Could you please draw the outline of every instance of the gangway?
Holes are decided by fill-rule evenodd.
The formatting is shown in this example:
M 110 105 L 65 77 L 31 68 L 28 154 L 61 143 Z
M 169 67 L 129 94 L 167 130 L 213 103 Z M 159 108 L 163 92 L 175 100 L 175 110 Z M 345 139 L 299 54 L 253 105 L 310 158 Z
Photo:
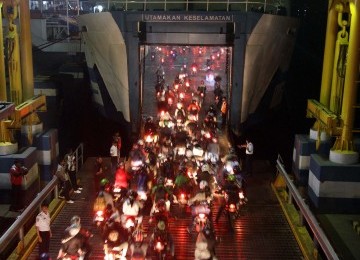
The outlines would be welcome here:
M 294 236 L 282 211 L 279 203 L 269 184 L 273 177 L 274 170 L 266 162 L 260 161 L 255 163 L 254 172 L 254 177 L 250 177 L 248 180 L 249 185 L 248 192 L 249 203 L 243 208 L 242 213 L 236 223 L 235 233 L 228 232 L 227 225 L 225 218 L 220 218 L 219 223 L 215 224 L 216 235 L 220 237 L 220 242 L 216 248 L 218 259 L 224 260 L 229 259 L 301 259 L 303 256 Z M 95 235 L 90 241 L 93 247 L 91 259 L 103 259 L 103 244 L 99 235 L 92 222 L 93 214 L 92 208 L 95 197 L 93 186 L 93 165 L 96 158 L 88 158 L 83 167 L 78 174 L 84 189 L 81 194 L 74 194 L 75 204 L 66 204 L 52 225 L 53 234 L 50 252 L 52 258 L 56 258 L 60 245 L 60 241 L 64 231 L 73 215 L 79 215 L 83 226 L 92 229 Z M 175 252 L 177 259 L 194 259 L 194 252 L 195 238 L 187 233 L 186 229 L 189 225 L 191 218 L 188 214 L 185 218 L 170 219 L 170 231 L 174 237 L 175 247 Z M 33 260 L 37 259 L 38 248 L 32 248 L 32 252 L 28 259 Z M 216 198 L 213 208 L 213 219 L 215 218 L 219 204 L 219 198 Z M 148 217 L 145 217 L 144 223 L 147 229 Z M 105 162 L 110 164 L 110 161 L 106 158 Z

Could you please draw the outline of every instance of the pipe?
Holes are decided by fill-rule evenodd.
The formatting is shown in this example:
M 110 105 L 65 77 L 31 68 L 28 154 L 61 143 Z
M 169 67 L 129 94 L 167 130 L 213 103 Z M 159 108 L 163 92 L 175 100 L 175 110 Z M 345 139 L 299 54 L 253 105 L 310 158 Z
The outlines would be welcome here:
M 23 94 L 23 98 L 22 102 L 26 101 L 34 96 L 34 83 L 33 68 L 32 45 L 30 19 L 29 1 L 20 1 L 20 41 L 21 45 L 20 49 L 21 65 L 21 69 Z
M 344 123 L 341 137 L 341 141 L 347 144 L 352 143 L 353 133 L 354 120 L 355 116 L 355 109 L 357 94 L 357 88 L 356 81 L 358 77 L 359 70 L 360 30 L 359 32 L 360 25 L 360 21 L 359 17 L 360 11 L 360 2 L 356 0 L 349 2 L 350 8 L 350 13 L 351 15 L 348 52 L 347 59 L 347 67 L 345 77 L 343 103 L 341 115 Z M 346 145 L 350 150 L 351 146 Z
M 333 70 L 334 60 L 335 52 L 334 54 L 336 40 L 337 36 L 338 17 L 337 10 L 336 11 L 338 5 L 330 2 L 329 6 L 326 33 L 323 64 L 322 76 L 320 96 L 320 103 L 329 108 L 330 102 L 331 92 L 332 74 Z
M 0 1 L 0 49 L 1 47 L 0 52 L 0 101 L 7 101 L 6 79 L 5 71 L 4 52 L 3 32 L 2 16 L 2 12 L 1 12 L 3 4 L 3 1 Z

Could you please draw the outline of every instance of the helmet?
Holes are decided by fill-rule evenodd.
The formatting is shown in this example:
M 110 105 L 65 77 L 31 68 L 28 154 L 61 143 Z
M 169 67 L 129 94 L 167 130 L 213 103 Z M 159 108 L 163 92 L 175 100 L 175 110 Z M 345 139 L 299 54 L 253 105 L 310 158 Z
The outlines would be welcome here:
M 229 154 L 235 154 L 236 153 L 234 148 L 232 147 L 230 148 L 229 149 Z
M 72 224 L 71 226 L 67 228 L 69 235 L 73 237 L 74 236 L 78 234 L 80 230 L 80 226 L 76 224 Z
M 123 162 L 119 162 L 118 167 L 124 167 L 125 165 L 125 163 Z
M 200 190 L 204 190 L 206 186 L 207 187 L 208 186 L 208 182 L 204 180 L 202 180 L 201 182 L 200 180 L 199 186 Z
M 107 235 L 108 240 L 113 242 L 117 241 L 119 236 L 119 232 L 116 230 L 111 230 L 108 235 L 108 237 Z
M 162 220 L 158 222 L 157 227 L 158 229 L 162 231 L 165 230 L 166 226 L 165 222 Z
M 201 168 L 201 170 L 202 172 L 207 171 L 209 172 L 210 170 L 210 166 L 207 164 L 203 164 Z
M 128 198 L 131 199 L 135 199 L 137 196 L 137 192 L 133 190 L 129 190 L 127 196 L 128 194 Z
M 147 122 L 152 122 L 153 120 L 154 119 L 150 116 L 149 115 L 146 119 Z
M 163 177 L 159 177 L 157 181 L 158 186 L 159 185 L 163 185 L 165 182 L 165 181 Z
M 234 165 L 233 170 L 234 174 L 240 174 L 241 170 L 239 165 Z
M 71 218 L 71 224 L 75 224 L 80 225 L 81 218 L 79 217 L 81 216 L 75 215 Z
M 231 174 L 230 173 L 227 177 L 227 181 L 234 182 L 236 179 L 235 175 Z
M 104 178 L 100 181 L 100 185 L 102 186 L 106 186 L 104 185 L 109 184 L 109 180 L 105 178 Z
M 177 108 L 180 109 L 183 107 L 183 104 L 180 102 L 177 103 Z
M 141 139 L 138 140 L 138 145 L 143 146 L 144 145 L 144 141 Z

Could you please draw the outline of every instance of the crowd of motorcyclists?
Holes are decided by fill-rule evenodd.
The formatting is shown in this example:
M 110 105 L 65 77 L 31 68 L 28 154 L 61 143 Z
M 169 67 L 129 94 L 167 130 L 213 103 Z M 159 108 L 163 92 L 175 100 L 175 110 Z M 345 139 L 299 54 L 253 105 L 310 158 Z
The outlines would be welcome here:
M 219 116 L 222 112 L 221 101 L 224 96 L 220 81 L 214 83 L 214 102 L 210 105 L 204 102 L 208 89 L 204 81 L 200 82 L 199 86 L 194 86 L 191 77 L 196 73 L 193 69 L 198 67 L 193 64 L 189 75 L 183 70 L 178 73 L 173 81 L 166 85 L 165 76 L 162 69 L 157 69 L 155 86 L 158 112 L 156 116 L 145 117 L 140 138 L 135 141 L 126 161 L 119 160 L 111 183 L 103 174 L 101 181 L 98 177 L 99 189 L 94 205 L 94 223 L 103 239 L 105 259 L 153 259 L 175 258 L 175 243 L 169 228 L 169 218 L 191 215 L 187 231 L 190 236 L 196 236 L 196 244 L 194 254 L 195 260 L 216 259 L 215 249 L 217 241 L 212 218 L 214 196 L 220 196 L 220 206 L 214 222 L 222 216 L 227 217 L 230 231 L 235 229 L 234 223 L 241 207 L 247 200 L 244 194 L 245 186 L 239 162 L 234 149 L 230 149 L 226 155 L 220 154 L 220 146 L 218 138 Z M 88 241 L 92 234 L 80 226 L 80 217 L 74 216 L 65 232 L 58 258 L 77 256 L 79 260 L 84 258 L 92 251 Z M 150 216 L 148 229 L 144 229 L 143 220 L 146 215 Z

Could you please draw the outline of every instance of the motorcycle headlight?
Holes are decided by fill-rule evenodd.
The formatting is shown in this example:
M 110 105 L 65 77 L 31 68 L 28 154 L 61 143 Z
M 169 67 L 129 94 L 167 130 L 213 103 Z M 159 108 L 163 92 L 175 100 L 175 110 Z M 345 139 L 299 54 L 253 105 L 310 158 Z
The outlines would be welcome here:
M 230 204 L 229 209 L 230 212 L 235 212 L 236 210 L 236 205 L 234 204 Z
M 156 250 L 161 251 L 164 249 L 164 245 L 159 241 L 158 241 L 155 246 Z

